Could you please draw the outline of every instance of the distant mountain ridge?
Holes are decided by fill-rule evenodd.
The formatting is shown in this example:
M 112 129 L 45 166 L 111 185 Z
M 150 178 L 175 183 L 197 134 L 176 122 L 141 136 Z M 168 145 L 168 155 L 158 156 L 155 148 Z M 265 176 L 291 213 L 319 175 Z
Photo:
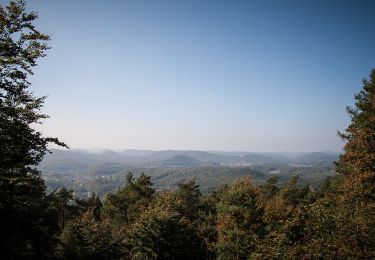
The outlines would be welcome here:
M 235 152 L 210 152 L 194 150 L 166 150 L 162 151 L 142 150 L 125 150 L 116 152 L 111 150 L 96 150 L 95 152 L 80 150 L 64 150 L 52 149 L 52 154 L 47 154 L 39 166 L 42 171 L 53 172 L 70 172 L 79 171 L 104 164 L 111 164 L 111 163 L 123 165 L 129 167 L 166 167 L 170 166 L 177 167 L 192 167 L 202 165 L 227 165 L 245 163 L 254 165 L 292 163 L 331 163 L 338 159 L 338 153 L 319 152 L 309 153 L 302 153 L 296 156 L 292 157 L 278 153 L 261 153 L 243 152 L 239 153 Z
M 191 167 L 198 166 L 203 164 L 203 162 L 201 161 L 185 155 L 175 155 L 172 157 L 161 161 L 160 166 L 169 167 Z

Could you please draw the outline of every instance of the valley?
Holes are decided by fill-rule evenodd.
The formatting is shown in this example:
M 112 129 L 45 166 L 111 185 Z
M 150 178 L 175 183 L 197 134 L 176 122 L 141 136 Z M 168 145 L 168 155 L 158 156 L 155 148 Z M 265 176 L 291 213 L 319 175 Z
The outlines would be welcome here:
M 218 152 L 194 151 L 179 151 L 173 150 L 159 151 L 137 150 L 126 150 L 117 152 L 108 150 L 93 151 L 73 150 L 61 150 L 53 149 L 51 154 L 46 155 L 39 168 L 46 182 L 49 191 L 64 187 L 73 190 L 77 197 L 84 198 L 94 193 L 103 198 L 108 192 L 115 191 L 124 184 L 126 175 L 131 171 L 136 178 L 142 173 L 150 176 L 156 190 L 175 189 L 181 181 L 194 179 L 203 193 L 207 193 L 221 186 L 232 183 L 249 175 L 254 183 L 263 184 L 269 177 L 278 176 L 280 185 L 286 182 L 293 176 L 299 176 L 298 186 L 310 185 L 316 188 L 325 179 L 334 175 L 333 161 L 338 160 L 338 154 L 326 152 L 289 154 L 285 153 Z

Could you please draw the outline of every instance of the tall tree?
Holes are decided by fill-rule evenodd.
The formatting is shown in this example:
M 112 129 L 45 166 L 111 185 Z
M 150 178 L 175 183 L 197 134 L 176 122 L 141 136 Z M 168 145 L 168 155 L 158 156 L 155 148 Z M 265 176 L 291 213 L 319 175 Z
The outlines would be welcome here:
M 201 194 L 199 190 L 199 185 L 195 184 L 195 180 L 191 180 L 187 182 L 182 181 L 178 183 L 178 188 L 175 193 L 176 199 L 176 204 L 178 205 L 178 209 L 179 213 L 191 223 L 197 220 L 199 211 Z
M 345 247 L 350 255 L 354 252 L 356 257 L 370 258 L 375 257 L 375 229 L 373 228 L 375 224 L 375 69 L 371 71 L 369 79 L 363 80 L 363 88 L 355 97 L 355 107 L 347 107 L 347 111 L 351 118 L 351 122 L 344 133 L 338 133 L 346 142 L 343 153 L 340 158 L 337 164 L 337 172 L 344 176 L 340 190 L 341 206 L 346 216 L 347 222 L 339 228 L 346 230 Z
M 38 58 L 45 56 L 45 52 L 48 48 L 45 42 L 49 40 L 49 36 L 38 31 L 33 24 L 38 15 L 33 12 L 27 14 L 24 1 L 12 1 L 6 6 L 0 5 L 0 241 L 3 257 L 31 256 L 46 257 L 49 241 L 48 236 L 50 224 L 46 210 L 48 205 L 44 182 L 36 168 L 48 150 L 48 143 L 66 146 L 55 138 L 43 137 L 41 132 L 36 131 L 33 126 L 49 116 L 40 112 L 46 97 L 36 97 L 28 89 L 30 85 L 28 77 L 33 74 L 32 70 L 37 64 Z
M 347 107 L 347 111 L 351 118 L 351 122 L 344 133 L 339 133 L 342 139 L 346 141 L 344 149 L 344 153 L 340 156 L 340 160 L 337 164 L 337 171 L 342 174 L 347 176 L 346 181 L 348 199 L 368 199 L 375 202 L 375 69 L 370 72 L 370 78 L 363 80 L 363 88 L 355 97 L 355 107 Z
M 363 80 L 363 89 L 355 97 L 355 107 L 347 107 L 347 111 L 351 118 L 351 122 L 345 131 L 338 135 L 346 142 L 343 153 L 336 164 L 337 175 L 332 182 L 326 182 L 322 187 L 322 197 L 308 209 L 309 215 L 306 232 L 307 245 L 306 252 L 309 258 L 317 258 L 340 259 L 344 258 L 363 259 L 371 259 L 375 257 L 375 137 L 375 70 L 371 71 L 369 80 Z

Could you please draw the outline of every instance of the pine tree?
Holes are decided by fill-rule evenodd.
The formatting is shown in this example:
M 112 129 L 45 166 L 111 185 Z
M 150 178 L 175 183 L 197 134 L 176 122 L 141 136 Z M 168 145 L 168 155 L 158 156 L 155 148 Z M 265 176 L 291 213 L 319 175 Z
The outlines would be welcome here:
M 199 189 L 199 185 L 195 184 L 195 180 L 191 180 L 187 182 L 182 181 L 178 183 L 178 188 L 175 193 L 176 199 L 176 203 L 178 206 L 178 210 L 181 215 L 188 221 L 192 224 L 198 219 L 198 215 L 199 211 L 201 194 Z
M 355 107 L 347 107 L 347 111 L 351 118 L 351 122 L 345 131 L 338 135 L 346 142 L 343 153 L 336 164 L 337 176 L 330 182 L 325 183 L 322 187 L 323 193 L 320 199 L 309 207 L 309 217 L 306 232 L 307 245 L 305 249 L 310 258 L 326 258 L 335 259 L 350 258 L 369 259 L 375 257 L 375 137 L 375 69 L 370 73 L 370 80 L 363 80 L 363 89 L 355 97 Z
M 337 172 L 344 176 L 341 186 L 339 187 L 340 193 L 340 207 L 346 220 L 340 227 L 341 230 L 345 230 L 345 236 L 341 239 L 346 243 L 341 247 L 345 248 L 347 253 L 355 257 L 370 258 L 375 257 L 375 150 L 375 70 L 372 70 L 368 79 L 363 80 L 363 88 L 355 97 L 355 107 L 347 107 L 347 111 L 351 118 L 351 122 L 344 133 L 339 133 L 342 139 L 346 141 L 344 152 L 341 156 L 337 164 Z
M 363 88 L 355 97 L 355 107 L 347 107 L 347 111 L 351 118 L 351 123 L 344 133 L 338 133 L 346 143 L 344 150 L 337 165 L 337 171 L 342 174 L 347 176 L 346 181 L 348 199 L 367 199 L 375 202 L 375 68 L 370 74 L 370 80 L 363 80 Z
M 38 31 L 33 24 L 38 15 L 33 12 L 29 13 L 25 12 L 25 1 L 11 1 L 8 6 L 0 6 L 0 241 L 2 257 L 36 257 L 40 258 L 48 257 L 49 237 L 52 227 L 52 222 L 47 211 L 48 207 L 48 201 L 45 191 L 45 185 L 40 173 L 36 168 L 48 150 L 48 144 L 53 143 L 60 145 L 65 145 L 55 138 L 43 137 L 41 133 L 33 129 L 33 125 L 37 124 L 47 117 L 41 110 L 45 97 L 36 97 L 28 89 L 30 85 L 28 77 L 33 74 L 32 70 L 37 64 L 38 58 L 45 56 L 45 52 L 49 47 L 44 43 L 49 40 L 49 36 Z

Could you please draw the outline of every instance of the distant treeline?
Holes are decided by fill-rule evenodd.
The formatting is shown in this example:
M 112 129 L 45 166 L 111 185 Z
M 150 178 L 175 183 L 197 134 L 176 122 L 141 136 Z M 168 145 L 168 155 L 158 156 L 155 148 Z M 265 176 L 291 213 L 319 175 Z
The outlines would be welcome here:
M 257 184 L 262 184 L 269 178 L 273 176 L 279 177 L 279 185 L 286 183 L 292 176 L 298 176 L 298 187 L 310 185 L 314 188 L 318 188 L 325 179 L 334 175 L 334 166 L 332 162 L 330 166 L 322 166 L 315 164 L 308 167 L 292 167 L 286 164 L 268 165 L 261 165 L 246 167 L 213 166 L 185 167 L 139 168 L 131 168 L 124 166 L 119 167 L 106 164 L 99 167 L 94 167 L 84 171 L 80 171 L 73 173 L 54 173 L 42 172 L 43 177 L 47 185 L 48 192 L 58 189 L 63 188 L 74 190 L 74 196 L 80 198 L 85 198 L 92 193 L 96 193 L 99 198 L 104 198 L 107 193 L 117 190 L 124 182 L 124 178 L 128 172 L 132 172 L 135 177 L 139 177 L 142 172 L 151 177 L 155 191 L 172 189 L 176 189 L 180 180 L 189 180 L 194 179 L 196 184 L 200 186 L 200 190 L 204 195 L 225 184 L 231 184 L 236 180 L 241 179 L 245 176 L 251 176 L 252 183 Z

